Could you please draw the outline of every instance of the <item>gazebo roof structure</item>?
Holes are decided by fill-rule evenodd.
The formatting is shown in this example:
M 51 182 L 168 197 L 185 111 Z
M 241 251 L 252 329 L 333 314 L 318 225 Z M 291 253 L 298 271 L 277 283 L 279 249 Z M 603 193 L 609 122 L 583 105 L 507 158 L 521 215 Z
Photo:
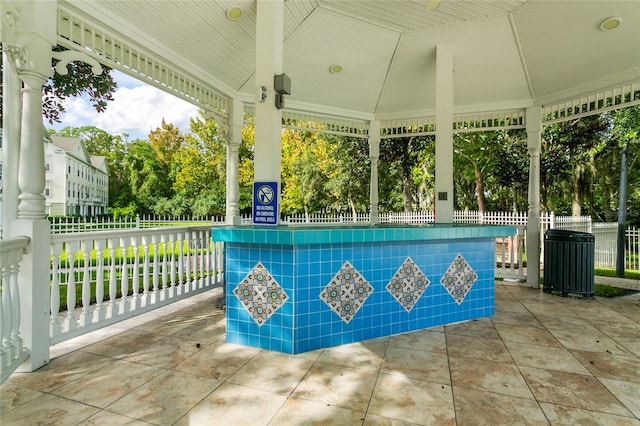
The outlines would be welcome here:
M 99 63 L 119 70 L 197 105 L 219 121 L 227 144 L 227 224 L 239 225 L 238 151 L 246 111 L 255 113 L 254 181 L 279 187 L 282 125 L 368 138 L 370 171 L 370 225 L 378 224 L 378 163 L 381 139 L 408 135 L 435 134 L 435 203 L 437 222 L 450 223 L 453 216 L 453 132 L 513 128 L 526 128 L 529 159 L 529 208 L 526 235 L 526 249 L 528 265 L 539 265 L 540 171 L 542 124 L 640 104 L 640 1 L 526 0 L 190 0 L 178 1 L 102 0 L 1 0 L 0 31 L 4 58 L 3 77 L 3 213 L 9 245 L 19 260 L 9 269 L 26 305 L 4 330 L 14 339 L 17 326 L 23 330 L 25 352 L 20 349 L 22 342 L 16 338 L 16 356 L 8 369 L 0 369 L 0 381 L 28 357 L 26 370 L 35 370 L 49 361 L 49 297 L 51 233 L 45 214 L 45 158 L 42 140 L 42 85 L 51 73 L 52 56 L 61 74 L 69 61 L 85 61 L 97 72 Z M 278 99 L 274 76 L 285 72 L 292 81 L 283 106 Z M 526 284 L 539 287 L 539 268 L 529 267 Z M 84 279 L 83 295 L 90 294 L 88 279 Z M 67 47 L 70 51 L 51 51 L 56 44 Z
M 633 1 L 572 1 L 498 0 L 494 1 L 436 0 L 351 1 L 337 0 L 287 0 L 284 4 L 284 71 L 292 80 L 292 94 L 286 98 L 284 117 L 295 117 L 302 112 L 360 121 L 382 121 L 382 129 L 399 125 L 429 125 L 435 115 L 436 45 L 451 44 L 454 57 L 453 104 L 455 116 L 468 123 L 468 114 L 487 118 L 516 117 L 526 107 L 537 105 L 547 107 L 548 118 L 585 111 L 584 103 L 597 106 L 599 100 L 620 96 L 633 104 L 640 79 L 640 3 Z M 58 43 L 77 49 L 81 47 L 96 59 L 225 116 L 228 98 L 239 99 L 248 104 L 255 102 L 256 42 L 256 2 L 252 0 L 212 1 L 60 1 L 58 9 Z M 603 100 L 601 107 L 616 101 Z M 522 118 L 512 124 L 523 125 Z

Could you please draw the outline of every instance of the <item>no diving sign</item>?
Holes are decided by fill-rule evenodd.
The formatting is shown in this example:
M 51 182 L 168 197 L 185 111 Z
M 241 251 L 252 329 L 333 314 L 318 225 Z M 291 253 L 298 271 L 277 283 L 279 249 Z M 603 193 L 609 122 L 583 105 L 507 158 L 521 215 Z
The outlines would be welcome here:
M 279 213 L 278 208 L 278 182 L 254 182 L 253 189 L 253 224 L 277 225 Z

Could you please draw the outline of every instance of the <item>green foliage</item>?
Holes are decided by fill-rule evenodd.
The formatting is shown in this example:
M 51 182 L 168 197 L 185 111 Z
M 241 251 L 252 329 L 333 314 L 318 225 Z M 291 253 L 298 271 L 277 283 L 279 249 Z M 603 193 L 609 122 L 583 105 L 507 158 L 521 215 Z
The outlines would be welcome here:
M 131 203 L 124 207 L 109 207 L 108 210 L 109 214 L 115 218 L 113 219 L 128 218 L 135 217 L 137 209 L 135 204 Z
M 595 268 L 595 275 L 598 276 L 612 277 L 616 277 L 616 269 L 602 268 Z M 640 271 L 629 270 L 625 270 L 624 277 L 627 279 L 640 280 Z
M 164 122 L 149 134 L 149 141 L 138 140 L 131 142 L 93 127 L 65 128 L 58 134 L 81 137 L 92 155 L 105 155 L 110 169 L 110 211 L 120 216 L 148 213 L 171 215 L 224 215 L 226 199 L 226 143 L 215 121 L 202 116 L 191 120 L 189 134 L 183 135 L 172 124 Z M 640 223 L 640 142 L 640 106 L 592 117 L 544 127 L 541 157 L 541 203 L 543 210 L 569 215 L 576 206 L 599 220 L 616 220 L 621 146 L 627 145 L 629 165 L 628 206 L 629 224 Z M 349 213 L 367 211 L 369 206 L 370 163 L 368 142 L 364 139 L 295 130 L 282 130 L 281 210 L 284 214 L 332 211 Z M 454 199 L 456 209 L 527 210 L 529 163 L 526 132 L 519 130 L 456 134 L 454 140 Z M 433 136 L 382 139 L 378 166 L 380 211 L 433 210 L 435 179 L 435 145 Z M 245 125 L 242 130 L 242 142 L 238 150 L 239 166 L 240 212 L 251 212 L 253 173 L 253 125 Z
M 608 128 L 608 121 L 603 115 L 586 117 L 550 125 L 544 127 L 542 137 L 541 168 L 541 198 L 546 201 L 545 209 L 561 214 L 569 214 L 578 215 L 582 214 L 582 206 L 593 203 L 591 197 L 591 188 L 596 171 L 594 160 L 594 153 L 604 148 L 600 145 Z
M 282 188 L 281 211 L 288 214 L 304 213 L 308 214 L 326 207 L 328 203 L 329 194 L 324 190 L 324 184 L 328 178 L 329 159 L 328 152 L 330 147 L 322 136 L 316 133 L 284 130 L 282 140 L 282 159 L 281 164 Z
M 386 195 L 380 197 L 379 203 L 382 210 L 391 211 L 402 211 L 425 210 L 433 208 L 433 196 L 435 184 L 435 145 L 433 137 L 415 136 L 382 140 L 380 146 L 380 157 L 378 166 L 379 172 L 379 193 Z
M 138 213 L 145 213 L 153 212 L 157 201 L 162 198 L 171 198 L 173 194 L 171 190 L 171 182 L 168 173 L 169 167 L 161 164 L 157 161 L 156 152 L 146 141 L 138 140 L 129 145 L 127 154 L 124 163 L 124 168 L 128 171 L 132 195 L 138 207 Z
M 113 93 L 117 86 L 110 74 L 111 69 L 103 65 L 103 73 L 99 75 L 94 75 L 90 66 L 83 62 L 72 62 L 67 65 L 68 74 L 64 75 L 54 72 L 43 86 L 43 114 L 50 124 L 60 121 L 60 116 L 65 112 L 64 102 L 67 98 L 87 94 L 93 106 L 97 112 L 103 112 L 107 106 L 107 102 L 113 99 Z M 57 46 L 52 50 L 59 51 L 69 50 L 61 46 Z M 52 59 L 52 68 L 59 60 Z
M 640 226 L 640 106 L 632 107 L 610 112 L 611 122 L 611 129 L 608 135 L 610 142 L 607 144 L 618 149 L 611 149 L 612 158 L 611 163 L 619 165 L 620 154 L 622 145 L 626 145 L 627 149 L 627 169 L 628 173 L 627 194 L 627 224 Z M 603 203 L 603 210 L 607 210 L 608 206 Z M 617 209 L 617 197 L 613 202 Z M 620 176 L 619 168 L 618 166 L 616 176 Z M 601 155 L 597 164 L 600 165 L 600 158 L 605 156 Z
M 369 149 L 368 141 L 357 138 L 351 138 L 332 135 L 323 135 L 329 144 L 327 156 L 327 164 L 323 168 L 328 177 L 324 187 L 330 196 L 330 207 L 337 211 L 346 210 L 354 216 L 359 211 L 367 211 L 369 204 L 369 182 L 370 172 Z
M 216 122 L 212 118 L 206 119 L 202 118 L 190 120 L 191 134 L 186 135 L 184 145 L 174 155 L 173 173 L 174 179 L 172 187 L 176 195 L 187 203 L 190 207 L 191 213 L 198 216 L 211 215 L 221 215 L 225 214 L 226 142 L 219 134 Z

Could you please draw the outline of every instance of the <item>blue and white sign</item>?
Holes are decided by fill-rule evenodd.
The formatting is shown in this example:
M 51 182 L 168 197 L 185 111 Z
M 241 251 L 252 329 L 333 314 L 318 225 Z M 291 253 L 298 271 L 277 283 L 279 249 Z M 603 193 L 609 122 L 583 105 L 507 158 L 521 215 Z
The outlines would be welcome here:
M 278 206 L 278 197 L 279 195 L 277 182 L 254 182 L 253 189 L 253 224 L 273 225 L 277 225 L 279 213 Z

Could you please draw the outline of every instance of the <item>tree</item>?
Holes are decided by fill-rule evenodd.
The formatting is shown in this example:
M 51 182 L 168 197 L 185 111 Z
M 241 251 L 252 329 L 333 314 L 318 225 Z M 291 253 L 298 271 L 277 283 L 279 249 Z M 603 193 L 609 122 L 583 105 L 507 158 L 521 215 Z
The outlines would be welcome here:
M 495 189 L 491 192 L 495 195 L 495 200 L 493 200 L 491 210 L 506 211 L 526 211 L 528 207 L 528 193 L 529 161 L 526 132 L 519 130 L 504 132 L 504 137 L 501 142 L 502 149 L 495 160 L 495 167 L 491 172 L 495 180 Z
M 456 198 L 456 203 L 459 208 L 476 209 L 483 211 L 495 209 L 518 209 L 518 207 L 526 207 L 526 196 L 528 176 L 528 160 L 525 135 L 520 132 L 494 131 L 484 131 L 469 133 L 459 133 L 454 136 L 454 178 Z
M 254 173 L 254 151 L 255 129 L 253 123 L 242 127 L 242 140 L 238 150 L 239 164 L 238 176 L 240 193 L 239 196 L 239 207 L 240 213 L 251 213 L 253 197 L 253 188 L 252 188 Z
M 184 145 L 173 156 L 173 166 L 174 174 L 173 191 L 188 203 L 192 213 L 199 216 L 211 214 L 223 215 L 225 211 L 226 172 L 225 168 L 226 158 L 226 144 L 224 140 L 219 134 L 216 122 L 211 118 L 207 119 L 201 118 L 195 119 L 191 118 L 190 123 L 191 134 L 186 135 Z
M 409 137 L 383 139 L 380 145 L 379 176 L 380 192 L 386 196 L 380 198 L 380 205 L 388 210 L 394 211 L 400 207 L 405 211 L 412 211 L 416 206 L 427 207 L 422 205 L 427 199 L 432 200 L 433 190 L 434 167 L 433 157 L 429 158 L 429 153 L 434 152 L 433 138 L 424 136 L 413 136 Z M 402 204 L 398 206 L 400 199 Z
M 137 213 L 145 213 L 158 212 L 156 206 L 159 203 L 172 198 L 171 182 L 166 172 L 166 168 L 157 160 L 156 151 L 145 141 L 141 140 L 137 140 L 130 144 L 123 165 L 129 175 L 131 192 L 137 208 Z
M 454 152 L 458 161 L 454 161 L 455 174 L 459 176 L 458 180 L 461 180 L 466 173 L 470 172 L 473 175 L 465 180 L 473 183 L 467 187 L 473 187 L 473 193 L 477 201 L 477 209 L 480 211 L 486 211 L 485 179 L 484 173 L 488 167 L 493 166 L 492 162 L 495 157 L 489 153 L 496 136 L 495 132 L 474 132 L 470 133 L 458 133 L 454 135 Z M 459 194 L 463 191 L 457 191 Z
M 286 213 L 295 213 L 304 212 L 307 219 L 310 213 L 327 206 L 329 202 L 327 192 L 324 187 L 328 178 L 324 170 L 328 168 L 327 162 L 332 160 L 328 155 L 328 145 L 320 133 L 292 130 L 284 130 L 282 134 L 282 154 L 281 169 L 282 191 L 281 210 Z
M 541 154 L 541 190 L 550 208 L 557 211 L 564 211 L 568 205 L 573 216 L 581 215 L 582 204 L 590 193 L 595 172 L 594 157 L 594 150 L 597 150 L 608 127 L 608 123 L 604 116 L 596 115 L 576 119 L 545 126 L 542 134 L 543 148 Z
M 325 161 L 326 165 L 321 164 L 321 168 L 328 178 L 324 186 L 332 198 L 332 207 L 336 210 L 342 210 L 344 205 L 351 213 L 355 222 L 358 211 L 367 211 L 370 202 L 369 195 L 370 161 L 369 154 L 369 142 L 364 139 L 326 134 L 322 137 L 329 143 L 328 147 L 327 160 L 332 159 L 332 161 Z
M 155 152 L 158 163 L 169 169 L 173 161 L 174 156 L 184 145 L 185 141 L 185 137 L 181 134 L 179 129 L 170 123 L 167 123 L 163 117 L 161 126 L 151 131 L 148 136 L 149 143 Z
M 68 73 L 64 75 L 58 74 L 54 68 L 58 61 L 53 57 L 52 62 L 53 73 L 43 86 L 43 114 L 50 124 L 60 121 L 60 117 L 65 111 L 64 102 L 67 98 L 87 94 L 97 112 L 102 112 L 106 109 L 108 101 L 113 100 L 113 95 L 118 85 L 111 76 L 111 68 L 102 65 L 103 71 L 100 75 L 93 74 L 91 66 L 83 62 L 71 62 L 67 64 Z M 61 52 L 69 49 L 61 46 L 54 46 L 53 51 Z M 0 55 L 0 71 L 4 65 L 2 55 Z M 2 83 L 2 72 L 0 72 L 0 83 Z M 0 116 L 2 116 L 2 105 L 0 105 Z
M 115 149 L 118 148 L 118 142 L 126 139 L 129 135 L 112 135 L 105 131 L 94 126 L 84 126 L 80 127 L 66 127 L 54 133 L 61 136 L 80 138 L 91 155 L 103 156 L 109 158 Z M 116 164 L 110 164 L 113 166 Z
M 619 164 L 623 145 L 627 147 L 628 174 L 627 179 L 627 223 L 632 224 L 640 224 L 640 167 L 637 167 L 640 163 L 640 105 L 613 111 L 609 115 L 611 125 L 607 137 L 609 152 L 603 152 L 596 157 L 598 166 L 608 157 L 611 164 L 609 178 L 615 188 L 611 192 L 616 193 L 620 175 Z M 616 200 L 608 199 L 610 204 L 604 205 L 605 199 L 603 195 L 603 208 L 611 209 L 611 206 L 616 205 Z

